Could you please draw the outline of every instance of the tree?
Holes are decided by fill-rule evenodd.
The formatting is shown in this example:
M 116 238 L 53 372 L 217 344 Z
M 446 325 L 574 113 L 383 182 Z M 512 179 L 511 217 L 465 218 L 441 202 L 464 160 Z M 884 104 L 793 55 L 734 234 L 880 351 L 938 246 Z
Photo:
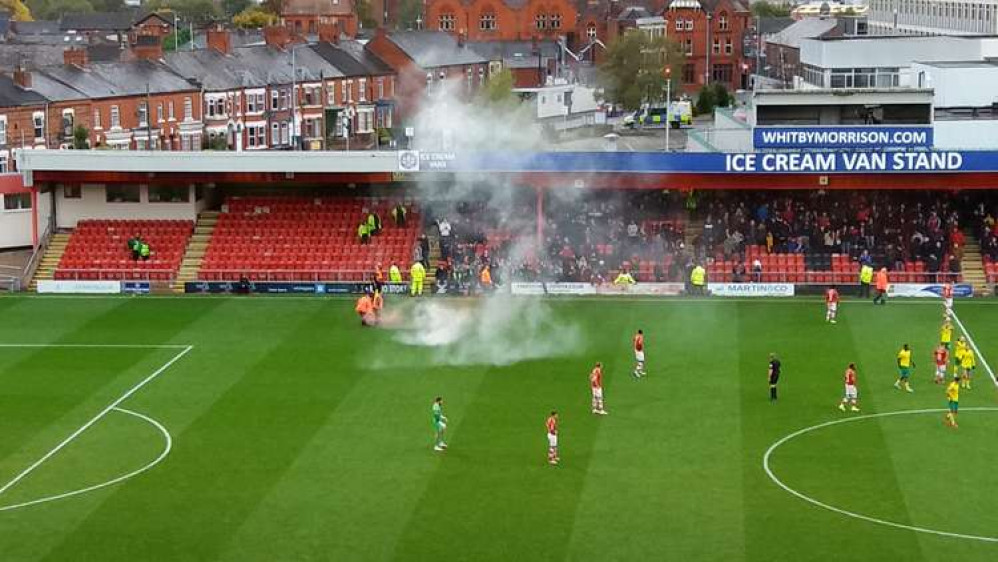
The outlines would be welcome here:
M 21 0 L 0 0 L 0 7 L 6 11 L 9 12 L 13 21 L 33 21 L 32 12 Z
M 663 37 L 652 38 L 645 32 L 638 30 L 631 30 L 612 43 L 609 47 L 605 61 L 599 67 L 600 80 L 605 89 L 607 99 L 622 106 L 627 110 L 634 110 L 639 108 L 643 102 L 652 102 L 664 100 L 666 88 L 665 68 L 669 66 L 674 81 L 677 74 L 677 69 L 682 67 L 684 56 L 677 44 Z M 677 89 L 673 82 L 673 91 Z
M 169 34 L 163 38 L 163 47 L 164 51 L 173 51 L 178 48 L 182 48 L 191 41 L 191 33 L 189 28 L 182 26 L 179 29 Z
M 356 0 L 354 4 L 354 11 L 357 18 L 363 28 L 370 29 L 375 29 L 378 27 L 377 20 L 372 12 L 370 0 Z
M 124 0 L 91 0 L 94 10 L 98 12 L 117 12 L 126 10 Z
M 251 0 L 223 0 L 222 3 L 223 10 L 225 15 L 230 18 L 242 12 L 251 5 Z
M 708 115 L 713 113 L 716 103 L 716 88 L 704 85 L 700 90 L 698 94 L 695 106 L 695 110 L 698 115 Z
M 219 18 L 222 13 L 212 0 L 149 0 L 143 5 L 143 9 L 152 12 L 169 10 L 174 12 L 183 20 L 201 23 L 207 23 Z
M 402 0 L 399 4 L 397 20 L 397 27 L 401 30 L 415 30 L 417 27 L 417 19 L 422 15 L 422 4 L 421 0 Z
M 89 130 L 80 124 L 73 129 L 73 149 L 89 149 Z
M 63 14 L 87 14 L 94 13 L 96 10 L 89 0 L 33 0 L 28 3 L 32 13 L 39 18 L 43 20 L 58 20 Z
M 732 97 L 724 84 L 717 82 L 712 85 L 713 89 L 713 99 L 715 107 L 728 107 L 732 101 Z
M 253 6 L 246 9 L 233 17 L 232 21 L 234 26 L 243 29 L 259 29 L 274 24 L 277 20 L 277 16 L 257 6 Z
M 788 5 L 778 4 L 772 3 L 766 0 L 761 0 L 750 5 L 753 15 L 760 17 L 786 17 L 790 16 L 790 9 Z
M 484 103 L 494 106 L 510 106 L 515 105 L 516 97 L 512 90 L 514 86 L 514 79 L 511 70 L 504 68 L 501 72 L 496 75 L 491 77 L 485 88 L 479 91 L 480 97 Z

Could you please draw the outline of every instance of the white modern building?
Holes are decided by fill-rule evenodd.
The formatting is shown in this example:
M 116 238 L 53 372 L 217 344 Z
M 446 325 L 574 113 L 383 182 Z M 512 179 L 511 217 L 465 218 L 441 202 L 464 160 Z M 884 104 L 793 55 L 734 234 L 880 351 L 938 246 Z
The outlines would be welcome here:
M 982 61 L 998 56 L 998 37 L 992 36 L 869 36 L 865 37 L 834 37 L 801 40 L 800 55 L 802 75 L 797 87 L 827 89 L 912 87 L 918 85 L 913 79 L 911 68 L 914 61 L 932 62 L 951 61 Z
M 867 14 L 870 32 L 875 34 L 927 35 L 964 34 L 976 34 L 983 35 L 998 34 L 998 0 L 870 0 Z

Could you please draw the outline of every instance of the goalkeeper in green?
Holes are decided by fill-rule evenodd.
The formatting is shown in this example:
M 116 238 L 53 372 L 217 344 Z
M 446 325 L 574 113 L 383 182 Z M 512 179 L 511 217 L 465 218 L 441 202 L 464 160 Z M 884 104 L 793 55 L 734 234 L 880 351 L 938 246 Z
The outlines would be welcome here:
M 447 417 L 443 414 L 442 403 L 442 397 L 436 397 L 432 407 L 433 425 L 435 432 L 435 442 L 434 451 L 442 451 L 446 450 L 447 446 L 444 440 L 444 435 L 446 428 Z

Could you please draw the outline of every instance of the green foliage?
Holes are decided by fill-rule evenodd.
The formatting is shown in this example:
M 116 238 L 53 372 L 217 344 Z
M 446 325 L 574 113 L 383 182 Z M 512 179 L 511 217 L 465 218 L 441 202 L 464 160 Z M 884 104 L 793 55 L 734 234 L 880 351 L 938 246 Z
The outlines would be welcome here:
M 225 151 L 229 149 L 227 139 L 225 135 L 222 135 L 211 138 L 207 137 L 203 137 L 203 150 L 221 151 Z
M 685 57 L 677 44 L 665 38 L 652 38 L 647 34 L 638 30 L 631 30 L 609 46 L 606 58 L 599 68 L 600 83 L 604 86 L 607 100 L 623 105 L 626 110 L 634 110 L 639 108 L 643 102 L 652 102 L 664 100 L 666 88 L 665 67 L 670 67 L 675 91 L 677 70 L 682 67 Z
M 712 84 L 713 91 L 713 99 L 716 107 L 727 107 L 732 104 L 732 97 L 723 83 L 719 83 Z
M 354 6 L 355 13 L 362 27 L 368 29 L 373 29 L 377 28 L 377 21 L 374 16 L 370 3 L 370 0 L 356 0 Z
M 126 8 L 123 0 L 91 0 L 94 10 L 98 12 L 116 12 L 125 10 Z
M 716 106 L 716 89 L 705 85 L 700 90 L 697 96 L 696 102 L 694 108 L 697 115 L 706 115 L 711 114 Z
M 766 0 L 761 0 L 752 4 L 751 7 L 753 15 L 760 17 L 786 17 L 790 16 L 790 9 L 789 5 L 771 3 Z
M 20 0 L 0 0 L 0 9 L 9 12 L 13 21 L 33 21 L 32 12 L 25 3 Z
M 259 29 L 274 24 L 277 20 L 277 16 L 258 6 L 250 6 L 232 18 L 232 22 L 234 26 L 242 29 Z
M 80 124 L 73 129 L 73 149 L 85 149 L 89 148 L 89 130 Z
M 422 12 L 422 4 L 420 0 L 400 0 L 397 27 L 401 30 L 415 30 L 417 27 L 417 20 Z
M 174 51 L 178 46 L 182 49 L 184 45 L 188 44 L 191 40 L 191 36 L 190 29 L 181 25 L 180 29 L 164 37 L 163 42 L 163 47 L 164 51 Z
M 516 97 L 512 91 L 514 84 L 514 79 L 512 73 L 509 69 L 504 68 L 502 71 L 490 78 L 485 88 L 479 92 L 481 98 L 484 103 L 495 106 L 505 105 L 506 106 L 514 105 L 516 101 Z
M 87 14 L 94 13 L 96 10 L 89 0 L 29 0 L 28 6 L 33 14 L 40 19 L 45 20 L 57 20 L 65 14 Z
M 176 13 L 182 20 L 200 23 L 208 23 L 221 17 L 221 11 L 217 5 L 211 0 L 148 0 L 143 7 L 147 10 L 151 12 L 168 10 Z
M 252 2 L 249 0 L 221 0 L 222 8 L 225 15 L 230 18 L 242 12 L 251 6 Z

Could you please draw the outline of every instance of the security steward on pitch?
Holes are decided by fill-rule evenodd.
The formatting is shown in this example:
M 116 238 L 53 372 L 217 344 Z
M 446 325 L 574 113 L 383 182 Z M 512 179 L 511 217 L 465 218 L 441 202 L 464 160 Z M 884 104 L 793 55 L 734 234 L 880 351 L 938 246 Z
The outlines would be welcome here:
M 770 401 L 773 402 L 777 400 L 777 385 L 780 377 L 781 369 L 781 363 L 774 353 L 770 353 L 769 357 L 768 380 L 770 392 Z

